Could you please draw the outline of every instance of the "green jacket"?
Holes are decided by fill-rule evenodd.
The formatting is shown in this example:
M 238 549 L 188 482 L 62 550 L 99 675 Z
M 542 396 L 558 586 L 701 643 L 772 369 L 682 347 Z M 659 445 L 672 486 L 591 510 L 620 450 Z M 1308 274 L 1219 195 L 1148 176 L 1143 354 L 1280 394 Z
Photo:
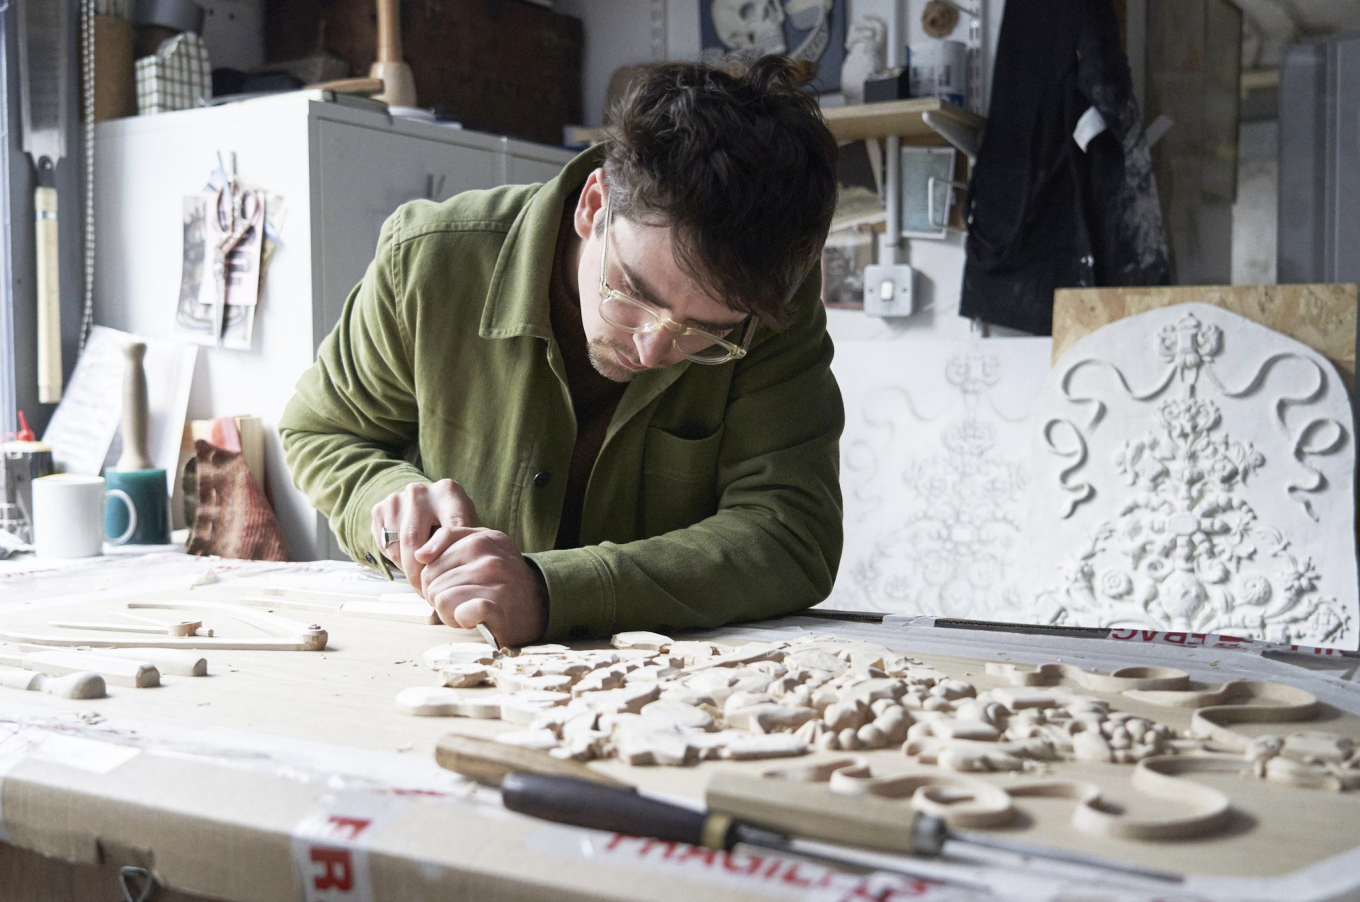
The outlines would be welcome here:
M 549 323 L 548 286 L 563 203 L 601 161 L 599 151 L 588 151 L 547 184 L 465 192 L 439 204 L 419 200 L 401 206 L 383 225 L 374 259 L 278 424 L 287 462 L 296 484 L 327 517 L 347 553 L 373 564 L 379 552 L 369 530 L 372 506 L 411 482 L 454 478 L 474 501 L 483 524 L 507 533 L 544 574 L 550 598 L 547 639 L 602 637 L 621 630 L 702 627 L 782 615 L 815 604 L 829 595 L 843 539 L 837 444 L 845 420 L 815 270 L 798 292 L 788 326 L 780 333 L 761 328 L 746 358 L 716 367 L 687 363 L 638 375 L 622 396 L 589 479 L 582 510 L 581 548 L 553 550 L 576 428 L 560 354 Z

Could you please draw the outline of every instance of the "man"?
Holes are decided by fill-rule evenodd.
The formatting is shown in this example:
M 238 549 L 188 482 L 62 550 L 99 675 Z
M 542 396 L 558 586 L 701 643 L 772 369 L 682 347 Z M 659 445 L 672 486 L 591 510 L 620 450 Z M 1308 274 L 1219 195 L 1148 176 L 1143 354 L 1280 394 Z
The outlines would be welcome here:
M 845 416 L 834 378 L 816 265 L 834 208 L 836 146 L 811 96 L 801 91 L 807 69 L 781 57 L 766 57 L 741 74 L 686 63 L 655 66 L 614 112 L 609 143 L 582 154 L 546 185 L 513 186 L 404 205 L 384 224 L 374 260 L 279 423 L 287 460 L 296 482 L 328 516 L 345 550 L 372 565 L 390 559 L 448 624 L 468 628 L 484 622 L 502 644 L 602 636 L 625 629 L 678 629 L 781 615 L 819 602 L 831 591 L 842 543 L 837 444 Z

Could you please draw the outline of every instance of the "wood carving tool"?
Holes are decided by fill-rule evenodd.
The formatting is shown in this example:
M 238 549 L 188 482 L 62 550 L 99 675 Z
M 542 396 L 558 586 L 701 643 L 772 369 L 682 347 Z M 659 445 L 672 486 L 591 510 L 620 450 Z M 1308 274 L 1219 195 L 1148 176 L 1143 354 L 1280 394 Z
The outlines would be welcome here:
M 0 663 L 30 671 L 40 671 L 54 675 L 88 672 L 98 673 L 106 683 L 136 688 L 148 688 L 160 685 L 160 673 L 157 667 L 144 661 L 75 651 L 55 650 L 48 648 L 39 651 L 16 654 L 0 651 Z
M 817 843 L 811 843 L 738 822 L 725 816 L 711 814 L 644 795 L 631 788 L 620 788 L 567 776 L 518 771 L 506 774 L 500 785 L 502 800 L 507 809 L 563 824 L 693 845 L 719 850 L 730 850 L 742 843 L 814 860 L 834 868 L 861 871 L 867 867 L 920 879 L 940 879 L 878 860 L 867 862 L 851 850 L 840 851 Z M 982 885 L 956 881 L 957 885 L 985 889 Z
M 786 790 L 808 788 L 735 774 L 717 798 L 732 800 L 739 790 L 759 790 L 760 809 L 767 814 L 753 819 L 718 810 L 696 810 L 638 793 L 572 777 L 514 771 L 502 778 L 501 795 L 507 809 L 560 823 L 723 850 L 744 844 L 815 858 L 841 866 L 861 867 L 852 854 L 809 850 L 804 841 L 815 840 L 818 849 L 829 849 L 828 843 L 883 852 L 920 857 L 936 857 L 976 847 L 1162 881 L 1181 882 L 1180 876 L 1125 865 L 1079 854 L 953 831 L 939 818 L 913 811 L 909 806 L 858 796 L 840 796 L 817 789 L 825 826 L 819 827 L 800 803 L 785 807 Z M 866 826 L 859 816 L 866 803 L 878 801 L 892 808 L 892 821 L 878 819 Z M 787 820 L 769 817 L 769 811 L 792 810 L 801 828 L 790 832 Z M 891 842 L 877 837 L 878 832 L 891 833 Z M 719 771 L 714 777 L 729 775 Z
M 37 307 L 38 400 L 47 405 L 61 400 L 63 375 L 61 351 L 59 258 L 58 248 L 58 196 L 55 184 L 55 168 L 65 153 L 63 124 L 69 112 L 66 100 L 68 83 L 67 10 L 75 6 L 65 3 L 29 2 L 17 4 L 17 14 L 23 151 L 32 158 L 36 174 L 34 195 Z
M 507 774 L 520 772 L 571 777 L 621 789 L 632 789 L 629 785 L 579 762 L 555 758 L 547 753 L 458 734 L 448 734 L 437 741 L 435 752 L 436 763 L 480 784 L 498 788 Z
M 476 623 L 475 629 L 485 642 L 495 650 L 500 650 L 501 647 L 488 627 L 483 623 Z
M 710 779 L 705 797 L 712 817 L 725 817 L 732 822 L 788 832 L 799 837 L 898 854 L 933 857 L 946 854 L 946 846 L 959 851 L 971 846 L 1165 882 L 1182 882 L 1181 875 L 1113 862 L 1106 859 L 948 828 L 943 819 L 914 811 L 910 805 L 898 800 L 835 793 L 820 785 L 750 776 L 735 771 L 717 770 Z
M 92 699 L 106 697 L 106 682 L 99 674 L 91 672 L 78 672 L 56 677 L 44 673 L 0 666 L 0 687 L 29 691 L 41 692 L 55 696 L 72 699 Z

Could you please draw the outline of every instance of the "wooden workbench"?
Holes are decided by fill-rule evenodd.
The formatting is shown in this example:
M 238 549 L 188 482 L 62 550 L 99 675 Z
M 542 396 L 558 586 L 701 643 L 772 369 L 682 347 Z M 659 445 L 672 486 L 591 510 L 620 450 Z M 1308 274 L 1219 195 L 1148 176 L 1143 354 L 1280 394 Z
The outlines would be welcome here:
M 110 688 L 110 698 L 81 702 L 0 690 L 0 739 L 6 724 L 53 731 L 74 746 L 7 765 L 0 741 L 0 831 L 11 847 L 0 846 L 0 900 L 113 897 L 115 869 L 124 863 L 151 867 L 177 900 L 196 896 L 265 901 L 362 896 L 304 894 L 295 857 L 309 817 L 344 809 L 347 798 L 381 809 L 365 847 L 374 898 L 757 899 L 850 897 L 860 879 L 809 865 L 790 871 L 773 858 L 745 874 L 749 860 L 696 855 L 546 824 L 512 815 L 433 764 L 434 742 L 451 730 L 485 737 L 513 728 L 500 722 L 406 716 L 395 711 L 392 698 L 401 688 L 437 682 L 419 659 L 424 649 L 451 639 L 447 628 L 282 612 L 289 617 L 323 620 L 331 641 L 324 652 L 211 651 L 207 678 L 164 676 L 159 689 Z M 1228 877 L 1272 881 L 1360 854 L 1360 794 L 1296 790 L 1221 774 L 1194 777 L 1231 795 L 1236 809 L 1231 829 L 1212 837 L 1168 844 L 1091 839 L 1069 826 L 1069 801 L 1026 800 L 1021 824 L 1004 832 L 1019 838 L 1196 875 L 1210 883 Z M 1154 661 L 1190 671 L 1199 680 L 1293 677 L 1325 685 L 1327 721 L 1318 728 L 1360 739 L 1360 691 L 1345 681 L 1354 659 L 1319 662 L 1325 675 L 1239 652 L 1128 646 L 1118 643 L 846 623 L 795 618 L 711 635 L 737 642 L 805 629 L 880 642 L 981 688 L 1002 684 L 981 671 L 984 659 L 1042 663 L 1059 657 L 1088 668 Z M 146 562 L 116 561 L 66 574 L 0 580 L 0 624 L 37 630 L 53 619 L 101 619 L 128 600 L 143 598 L 230 598 L 281 577 L 276 572 L 224 571 L 217 585 L 187 588 L 208 565 L 167 556 Z M 712 767 L 768 768 L 781 762 L 712 763 L 690 768 L 638 768 L 611 761 L 596 765 L 646 790 L 698 799 Z M 1122 789 L 1120 765 L 1069 764 L 1060 775 L 1093 779 L 1133 813 L 1165 813 L 1169 808 Z M 1184 729 L 1189 714 L 1118 700 L 1119 708 Z M 923 769 L 893 749 L 866 753 L 878 773 Z M 359 572 L 317 565 L 314 573 L 288 577 L 331 588 Z M 117 750 L 109 760 L 95 760 L 102 745 Z M 983 775 L 1004 786 L 1016 776 Z

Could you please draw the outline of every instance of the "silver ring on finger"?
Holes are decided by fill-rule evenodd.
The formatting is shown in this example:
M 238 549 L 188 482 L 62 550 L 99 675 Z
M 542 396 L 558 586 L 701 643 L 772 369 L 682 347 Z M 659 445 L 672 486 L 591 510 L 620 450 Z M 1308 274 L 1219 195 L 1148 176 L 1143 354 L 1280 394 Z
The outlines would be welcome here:
M 398 540 L 399 536 L 399 531 L 383 527 L 381 531 L 382 548 L 386 548 Z

